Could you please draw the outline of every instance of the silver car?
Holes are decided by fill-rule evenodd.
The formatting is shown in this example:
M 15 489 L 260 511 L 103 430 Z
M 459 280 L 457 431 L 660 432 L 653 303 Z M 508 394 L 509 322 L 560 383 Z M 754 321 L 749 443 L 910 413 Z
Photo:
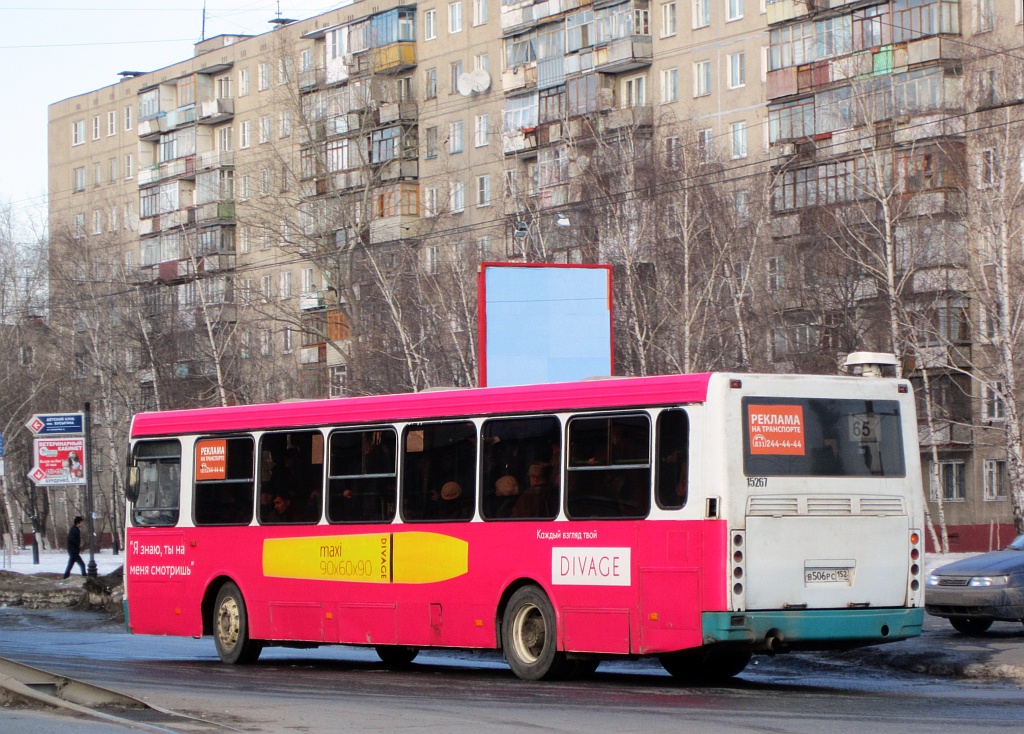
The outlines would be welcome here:
M 979 634 L 984 632 L 996 621 L 1024 621 L 1024 535 L 1021 535 L 1005 548 L 958 561 L 938 568 L 928 577 L 925 598 L 925 609 L 928 614 L 947 618 L 956 630 L 965 634 Z

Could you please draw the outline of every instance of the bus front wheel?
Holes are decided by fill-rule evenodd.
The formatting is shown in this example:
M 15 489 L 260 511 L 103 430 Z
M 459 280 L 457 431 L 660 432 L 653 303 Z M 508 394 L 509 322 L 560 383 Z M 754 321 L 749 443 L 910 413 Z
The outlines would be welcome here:
M 523 680 L 549 680 L 559 678 L 569 674 L 569 665 L 564 652 L 557 651 L 557 623 L 553 606 L 542 590 L 534 586 L 526 586 L 513 593 L 504 614 L 502 624 L 502 641 L 505 658 L 514 674 Z
M 387 667 L 396 668 L 404 667 L 410 664 L 418 655 L 419 649 L 415 647 L 396 645 L 381 645 L 374 648 L 376 653 L 381 660 Z
M 247 613 L 244 599 L 238 587 L 232 581 L 223 585 L 218 593 L 213 613 L 212 627 L 217 651 L 222 661 L 227 664 L 250 664 L 257 660 L 262 650 L 262 642 L 250 639 L 249 634 Z

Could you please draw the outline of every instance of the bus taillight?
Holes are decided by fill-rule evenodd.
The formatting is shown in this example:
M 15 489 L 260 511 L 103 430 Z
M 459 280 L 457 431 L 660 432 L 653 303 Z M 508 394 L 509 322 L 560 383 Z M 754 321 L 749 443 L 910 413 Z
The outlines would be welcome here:
M 910 535 L 910 540 L 911 544 L 910 555 L 911 562 L 910 569 L 910 590 L 913 592 L 918 592 L 921 586 L 920 581 L 921 565 L 919 562 L 922 555 L 922 551 L 920 547 L 921 538 L 920 533 L 916 531 L 912 531 Z
M 733 598 L 733 609 L 739 611 L 745 608 L 745 601 L 743 597 L 745 590 L 744 584 L 745 572 L 745 539 L 743 531 L 732 531 L 731 536 L 731 547 L 732 553 L 731 560 L 733 584 L 732 588 Z

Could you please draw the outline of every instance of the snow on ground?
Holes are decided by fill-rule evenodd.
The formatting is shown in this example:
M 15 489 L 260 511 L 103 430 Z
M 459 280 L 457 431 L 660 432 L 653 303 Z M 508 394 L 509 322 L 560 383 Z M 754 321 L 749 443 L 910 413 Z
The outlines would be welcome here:
M 11 571 L 24 574 L 49 573 L 57 573 L 62 574 L 66 567 L 68 556 L 64 550 L 55 550 L 39 551 L 39 565 L 33 565 L 33 554 L 31 548 L 21 548 L 15 553 L 8 555 L 6 549 L 0 549 L 0 570 Z M 114 571 L 124 563 L 124 550 L 114 556 L 109 548 L 95 554 L 98 575 L 105 575 Z M 90 561 L 88 549 L 81 554 L 87 568 Z M 80 570 L 76 566 L 71 573 L 79 574 Z

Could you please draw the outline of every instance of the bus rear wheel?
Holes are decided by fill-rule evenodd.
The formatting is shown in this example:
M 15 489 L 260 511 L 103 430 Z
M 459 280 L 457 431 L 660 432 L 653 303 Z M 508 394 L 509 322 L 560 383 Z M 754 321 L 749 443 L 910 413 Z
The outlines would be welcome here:
M 571 673 L 571 666 L 564 653 L 557 650 L 557 624 L 554 609 L 544 592 L 536 586 L 526 586 L 516 591 L 508 602 L 502 621 L 502 643 L 505 657 L 514 674 L 522 680 L 551 680 L 563 677 Z
M 387 667 L 396 668 L 404 667 L 410 664 L 417 656 L 419 652 L 419 648 L 396 645 L 379 645 L 374 648 L 376 653 L 381 660 Z
M 259 658 L 263 646 L 261 641 L 249 639 L 247 612 L 244 599 L 236 584 L 229 582 L 223 585 L 218 594 L 213 612 L 212 629 L 218 655 L 225 664 L 251 664 Z
M 683 682 L 695 684 L 712 684 L 724 682 L 737 675 L 745 669 L 752 656 L 749 651 L 714 651 L 702 649 L 698 649 L 660 656 L 659 660 L 664 668 L 674 678 Z

